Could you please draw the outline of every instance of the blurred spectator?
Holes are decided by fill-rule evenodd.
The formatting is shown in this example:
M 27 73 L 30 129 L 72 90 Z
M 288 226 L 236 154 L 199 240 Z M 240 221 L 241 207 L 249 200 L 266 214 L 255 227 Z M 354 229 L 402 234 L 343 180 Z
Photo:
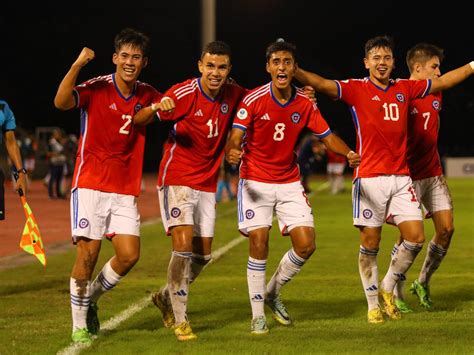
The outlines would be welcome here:
M 62 191 L 62 184 L 64 169 L 66 162 L 66 158 L 64 145 L 65 141 L 62 131 L 55 128 L 49 141 L 48 149 L 49 171 L 50 176 L 48 186 L 48 194 L 51 199 L 58 198 L 64 199 L 65 195 Z
M 344 191 L 344 176 L 343 176 L 346 165 L 346 158 L 342 155 L 333 152 L 327 149 L 327 175 L 328 181 L 330 185 L 330 194 L 336 194 L 340 193 Z
M 235 197 L 231 187 L 231 180 L 234 168 L 224 159 L 221 165 L 219 177 L 217 187 L 216 198 L 216 202 L 220 202 L 222 199 L 222 194 L 225 189 L 227 196 L 229 200 L 233 200 Z
M 317 169 L 317 165 L 323 162 L 323 158 L 326 153 L 326 148 L 324 144 L 317 138 L 314 135 L 310 134 L 303 139 L 300 145 L 300 148 L 298 152 L 298 163 L 300 168 L 301 176 L 301 182 L 306 193 L 308 194 L 312 192 L 311 188 L 309 186 L 309 178 Z
M 28 183 L 32 182 L 31 181 L 31 177 L 34 173 L 36 160 L 35 159 L 36 154 L 37 146 L 34 136 L 31 132 L 28 132 L 19 143 L 20 151 L 25 169 L 29 172 L 28 179 Z

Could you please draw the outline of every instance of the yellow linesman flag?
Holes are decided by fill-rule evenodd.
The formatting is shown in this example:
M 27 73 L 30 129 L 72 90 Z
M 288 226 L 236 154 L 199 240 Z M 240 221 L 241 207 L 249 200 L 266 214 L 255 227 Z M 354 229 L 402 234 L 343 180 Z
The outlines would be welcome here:
M 46 256 L 44 251 L 43 244 L 37 223 L 31 209 L 28 204 L 24 195 L 20 192 L 21 199 L 26 217 L 26 221 L 20 243 L 20 247 L 27 252 L 36 256 L 43 266 L 46 266 Z

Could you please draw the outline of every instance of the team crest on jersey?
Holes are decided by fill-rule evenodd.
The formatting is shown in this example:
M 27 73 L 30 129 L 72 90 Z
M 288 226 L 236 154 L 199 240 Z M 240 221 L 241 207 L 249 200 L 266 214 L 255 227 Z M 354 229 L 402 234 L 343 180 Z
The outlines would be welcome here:
M 220 109 L 223 114 L 227 114 L 228 113 L 229 107 L 227 103 L 224 103 L 222 104 Z
M 432 103 L 433 108 L 438 111 L 440 110 L 440 102 L 438 100 L 434 100 Z
M 369 219 L 372 218 L 373 214 L 373 212 L 369 209 L 364 209 L 363 211 L 363 215 L 365 219 Z
M 79 222 L 79 227 L 83 229 L 88 227 L 89 226 L 89 222 L 86 218 L 82 218 Z
M 180 216 L 181 212 L 181 210 L 179 208 L 175 207 L 171 209 L 170 213 L 173 218 L 176 218 Z
M 238 118 L 242 120 L 246 119 L 248 115 L 248 113 L 246 109 L 242 108 L 238 111 L 237 116 Z
M 141 110 L 142 106 L 142 105 L 138 103 L 139 104 L 135 105 L 135 109 L 134 107 L 135 113 Z
M 251 219 L 255 216 L 255 212 L 253 210 L 249 209 L 247 210 L 246 210 L 245 214 L 247 219 Z
M 301 119 L 301 115 L 297 112 L 294 112 L 291 116 L 291 118 L 292 122 L 296 124 L 299 123 L 300 119 Z
M 403 103 L 405 102 L 405 98 L 403 94 L 402 93 L 398 93 L 396 94 L 396 98 L 399 102 Z

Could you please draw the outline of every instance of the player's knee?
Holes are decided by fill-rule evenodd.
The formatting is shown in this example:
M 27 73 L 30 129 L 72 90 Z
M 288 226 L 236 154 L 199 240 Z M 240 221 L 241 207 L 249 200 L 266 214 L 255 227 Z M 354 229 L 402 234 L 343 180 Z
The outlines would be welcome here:
M 298 252 L 298 255 L 305 259 L 309 259 L 316 249 L 316 248 L 315 244 L 311 244 L 313 245 L 310 245 L 301 250 L 299 254 Z
M 451 226 L 446 226 L 442 228 L 440 232 L 436 234 L 436 242 L 440 244 L 445 248 L 449 246 L 452 236 L 454 232 L 454 226 L 450 225 Z
M 138 262 L 139 258 L 139 254 L 137 253 L 132 253 L 128 254 L 117 256 L 117 260 L 124 269 L 129 270 Z

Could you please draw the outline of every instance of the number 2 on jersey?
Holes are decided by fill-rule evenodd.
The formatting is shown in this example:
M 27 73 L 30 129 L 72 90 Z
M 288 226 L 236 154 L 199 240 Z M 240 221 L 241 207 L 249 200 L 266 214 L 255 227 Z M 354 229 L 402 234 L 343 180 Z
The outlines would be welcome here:
M 121 127 L 119 131 L 120 134 L 123 134 L 128 135 L 130 132 L 129 127 L 132 121 L 132 116 L 130 115 L 122 115 L 122 120 L 124 120 L 125 121 L 123 125 Z

